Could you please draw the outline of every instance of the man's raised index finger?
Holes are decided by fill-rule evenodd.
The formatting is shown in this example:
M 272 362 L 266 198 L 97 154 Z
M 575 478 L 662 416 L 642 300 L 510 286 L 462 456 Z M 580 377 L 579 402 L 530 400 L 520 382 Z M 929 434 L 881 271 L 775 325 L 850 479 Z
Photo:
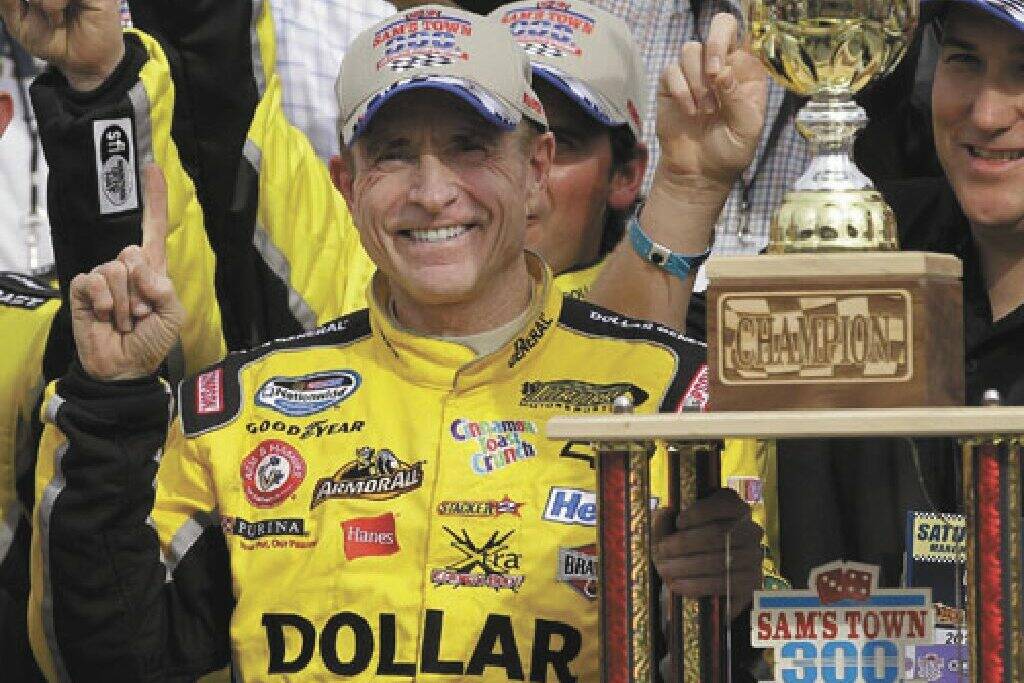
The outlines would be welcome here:
M 143 182 L 144 186 L 143 201 L 142 236 L 142 248 L 152 268 L 162 273 L 166 272 L 166 242 L 168 231 L 167 186 L 161 169 L 155 163 L 149 162 L 143 167 Z
M 705 43 L 705 74 L 717 74 L 724 64 L 727 57 L 735 48 L 737 44 L 737 34 L 739 25 L 736 17 L 728 13 L 719 13 L 713 19 L 708 31 Z

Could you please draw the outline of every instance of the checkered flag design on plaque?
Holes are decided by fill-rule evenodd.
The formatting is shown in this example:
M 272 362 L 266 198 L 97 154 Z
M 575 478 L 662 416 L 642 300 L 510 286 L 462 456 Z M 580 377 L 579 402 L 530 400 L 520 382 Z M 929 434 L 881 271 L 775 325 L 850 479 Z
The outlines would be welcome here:
M 448 65 L 452 63 L 452 59 L 446 55 L 438 53 L 429 53 L 396 58 L 388 65 L 393 71 L 400 72 L 431 66 L 435 66 Z
M 1020 22 L 1024 22 L 1024 0 L 989 0 L 989 3 L 1000 8 L 1016 20 Z
M 555 58 L 564 56 L 565 52 L 558 47 L 545 43 L 538 43 L 521 43 L 522 47 L 528 54 Z
M 753 380 L 787 376 L 794 380 L 821 380 L 827 378 L 872 378 L 889 379 L 909 370 L 906 366 L 910 341 L 908 326 L 910 321 L 905 294 L 876 292 L 870 297 L 851 294 L 839 297 L 823 292 L 813 297 L 793 292 L 791 296 L 783 293 L 773 294 L 771 307 L 763 295 L 738 295 L 727 299 L 722 314 L 724 348 L 731 348 L 736 341 L 741 317 L 771 317 L 773 331 L 780 332 L 784 323 L 789 333 L 783 336 L 796 347 L 766 365 L 758 364 L 753 367 L 735 367 L 732 353 L 724 353 L 725 367 L 745 380 Z M 850 354 L 843 343 L 830 345 L 821 343 L 823 332 L 814 322 L 814 318 L 829 318 L 831 324 L 856 318 L 870 319 L 880 314 L 888 314 L 888 333 L 895 358 L 867 358 L 859 363 L 861 370 L 856 370 L 842 361 Z M 842 343 L 849 334 L 847 330 L 835 339 Z M 824 361 L 818 356 L 827 350 L 832 356 Z M 870 334 L 870 326 L 863 330 Z M 804 359 L 800 363 L 794 356 Z

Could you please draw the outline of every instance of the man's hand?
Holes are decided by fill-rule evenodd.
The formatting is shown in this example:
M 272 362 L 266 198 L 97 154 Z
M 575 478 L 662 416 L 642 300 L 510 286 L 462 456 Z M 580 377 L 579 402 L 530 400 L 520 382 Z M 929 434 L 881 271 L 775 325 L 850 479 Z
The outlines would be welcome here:
M 732 14 L 723 13 L 714 16 L 705 44 L 692 40 L 683 45 L 678 62 L 669 65 L 661 75 L 657 97 L 657 132 L 662 154 L 657 173 L 669 182 L 685 186 L 704 183 L 722 186 L 727 192 L 755 155 L 765 116 L 767 93 L 766 73 L 758 60 L 738 42 L 738 21 Z
M 653 553 L 655 566 L 664 583 L 675 595 L 690 598 L 726 595 L 727 576 L 731 574 L 732 619 L 751 603 L 753 591 L 761 586 L 762 567 L 761 528 L 751 519 L 750 508 L 730 489 L 721 489 L 697 502 L 677 516 L 674 510 L 660 509 L 655 512 L 653 523 Z M 731 572 L 726 572 L 726 536 L 728 532 Z
M 121 32 L 118 0 L 0 0 L 0 12 L 13 38 L 31 54 L 52 64 L 62 72 L 75 90 L 88 91 L 99 87 L 113 72 L 123 57 L 124 47 Z
M 125 248 L 116 259 L 77 276 L 71 281 L 70 294 L 73 328 L 79 359 L 88 375 L 100 381 L 134 379 L 146 376 L 156 371 L 176 341 L 184 318 L 184 311 L 167 276 L 165 245 L 167 234 L 167 191 L 162 173 L 157 166 L 149 163 L 144 170 L 143 246 L 132 245 Z

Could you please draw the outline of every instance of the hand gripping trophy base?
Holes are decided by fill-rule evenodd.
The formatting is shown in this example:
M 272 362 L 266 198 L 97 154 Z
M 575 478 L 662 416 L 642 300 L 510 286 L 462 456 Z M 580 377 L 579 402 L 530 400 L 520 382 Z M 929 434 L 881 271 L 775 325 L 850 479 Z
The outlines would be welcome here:
M 895 217 L 892 210 L 851 159 L 854 136 L 867 122 L 865 111 L 849 98 L 828 96 L 810 101 L 797 115 L 797 128 L 809 142 L 813 156 L 809 168 L 796 184 L 795 190 L 787 193 L 772 222 L 769 253 L 861 251 L 886 251 L 898 249 Z

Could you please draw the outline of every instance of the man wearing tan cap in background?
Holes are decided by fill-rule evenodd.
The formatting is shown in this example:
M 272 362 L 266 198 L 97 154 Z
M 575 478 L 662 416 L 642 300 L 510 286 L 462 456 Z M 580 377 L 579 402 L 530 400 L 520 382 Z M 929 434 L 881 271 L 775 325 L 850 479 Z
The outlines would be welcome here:
M 53 390 L 39 468 L 38 549 L 31 617 L 33 646 L 47 674 L 64 680 L 116 673 L 120 680 L 184 677 L 215 669 L 230 657 L 239 680 L 346 676 L 362 680 L 424 676 L 535 680 L 593 680 L 597 670 L 593 509 L 581 492 L 593 487 L 593 472 L 564 457 L 538 431 L 549 416 L 565 411 L 602 412 L 622 391 L 632 394 L 640 412 L 677 408 L 703 360 L 702 348 L 657 324 L 634 322 L 559 295 L 544 264 L 523 249 L 528 210 L 543 192 L 554 149 L 541 107 L 529 84 L 530 65 L 500 24 L 456 10 L 428 6 L 387 20 L 359 38 L 342 66 L 342 133 L 348 152 L 336 173 L 365 247 L 379 269 L 368 296 L 370 307 L 307 334 L 235 355 L 181 386 L 178 417 L 167 430 L 168 392 L 152 375 L 174 341 L 184 313 L 165 274 L 162 186 L 156 172 L 147 171 L 144 242 L 71 285 L 80 363 Z M 756 556 L 759 531 L 748 518 L 733 529 L 733 539 Z M 408 38 L 424 30 L 432 33 L 426 43 Z

